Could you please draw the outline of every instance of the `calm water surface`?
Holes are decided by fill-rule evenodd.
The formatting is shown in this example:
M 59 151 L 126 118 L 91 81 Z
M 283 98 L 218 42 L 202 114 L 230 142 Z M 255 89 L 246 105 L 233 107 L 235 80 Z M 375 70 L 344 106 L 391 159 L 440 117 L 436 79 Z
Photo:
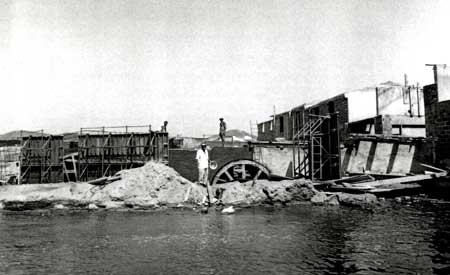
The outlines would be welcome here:
M 343 208 L 333 208 L 314 206 L 305 206 L 277 209 L 267 208 L 243 209 L 233 215 L 225 216 L 215 212 L 203 215 L 187 210 L 160 212 L 34 212 L 23 213 L 0 212 L 0 274 L 263 274 L 450 274 L 450 203 L 437 203 L 383 208 L 373 212 Z

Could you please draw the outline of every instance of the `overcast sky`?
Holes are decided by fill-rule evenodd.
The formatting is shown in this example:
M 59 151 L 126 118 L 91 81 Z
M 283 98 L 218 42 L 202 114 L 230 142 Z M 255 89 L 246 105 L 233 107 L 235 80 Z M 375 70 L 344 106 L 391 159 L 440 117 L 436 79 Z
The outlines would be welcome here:
M 276 111 L 284 111 L 308 101 L 321 99 L 347 91 L 391 80 L 402 83 L 404 73 L 408 74 L 410 81 L 428 85 L 433 81 L 431 68 L 425 67 L 425 63 L 450 63 L 450 1 L 411 1 L 393 0 L 361 1 L 314 0 L 272 1 L 267 0 L 235 1 L 206 1 L 182 0 L 178 1 L 64 0 L 53 1 L 43 0 L 15 1 L 1 0 L 0 5 L 0 133 L 18 129 L 43 130 L 55 133 L 77 131 L 80 127 L 151 124 L 159 128 L 163 120 L 169 120 L 169 133 L 196 136 L 218 132 L 218 117 L 224 117 L 230 128 L 249 130 L 250 120 L 268 120 L 275 104 Z

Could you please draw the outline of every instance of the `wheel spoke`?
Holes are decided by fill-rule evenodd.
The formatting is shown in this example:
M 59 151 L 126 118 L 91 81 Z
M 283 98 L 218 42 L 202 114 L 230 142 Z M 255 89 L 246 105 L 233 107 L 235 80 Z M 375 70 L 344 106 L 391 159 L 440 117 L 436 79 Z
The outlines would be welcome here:
M 233 181 L 234 179 L 228 171 L 225 171 L 224 173 L 228 178 L 230 181 Z
M 242 171 L 242 179 L 246 179 L 247 174 L 246 176 L 245 164 L 242 164 L 242 169 L 241 167 Z
M 253 179 L 253 180 L 257 180 L 261 174 L 262 172 L 262 170 L 258 170 L 258 171 L 254 178 Z

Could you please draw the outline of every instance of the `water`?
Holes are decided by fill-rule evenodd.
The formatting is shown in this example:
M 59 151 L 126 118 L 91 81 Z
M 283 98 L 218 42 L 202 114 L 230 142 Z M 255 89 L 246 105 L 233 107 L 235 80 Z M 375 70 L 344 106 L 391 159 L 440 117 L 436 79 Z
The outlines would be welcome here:
M 278 209 L 268 208 L 242 209 L 233 215 L 224 216 L 214 212 L 204 215 L 186 210 L 163 212 L 36 212 L 21 213 L 0 212 L 0 274 L 7 274 L 319 274 L 450 274 L 450 203 L 436 203 L 388 207 L 373 212 L 344 208 L 333 208 L 314 206 L 303 206 Z

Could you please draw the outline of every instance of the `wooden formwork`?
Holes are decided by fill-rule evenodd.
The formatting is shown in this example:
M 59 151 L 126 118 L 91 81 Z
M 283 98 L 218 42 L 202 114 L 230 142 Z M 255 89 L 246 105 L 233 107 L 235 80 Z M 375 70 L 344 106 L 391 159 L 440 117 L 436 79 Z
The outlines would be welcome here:
M 82 128 L 79 136 L 78 159 L 78 180 L 85 181 L 113 175 L 121 170 L 133 168 L 141 166 L 146 162 L 152 160 L 167 163 L 169 154 L 168 147 L 168 133 L 151 131 L 150 126 L 124 126 L 122 127 Z M 139 132 L 135 131 L 143 128 L 147 128 L 149 132 Z
M 63 178 L 62 159 L 64 155 L 63 136 L 61 135 L 54 135 L 46 136 L 43 135 L 39 136 L 30 136 L 21 138 L 20 169 L 20 183 L 26 184 L 27 183 L 47 183 L 62 182 Z

